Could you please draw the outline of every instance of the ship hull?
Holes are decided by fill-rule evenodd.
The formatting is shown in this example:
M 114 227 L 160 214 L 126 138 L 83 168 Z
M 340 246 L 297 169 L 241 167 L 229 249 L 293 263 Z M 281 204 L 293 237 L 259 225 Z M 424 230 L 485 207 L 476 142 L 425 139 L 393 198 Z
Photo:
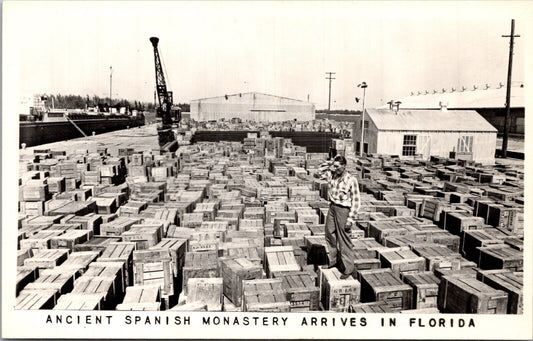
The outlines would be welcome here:
M 24 142 L 27 147 L 35 146 L 54 142 L 83 137 L 80 131 L 71 123 L 67 121 L 60 122 L 21 122 L 19 126 L 19 149 Z M 126 117 L 128 118 L 83 119 L 74 121 L 79 128 L 87 135 L 98 134 L 145 125 L 144 117 Z

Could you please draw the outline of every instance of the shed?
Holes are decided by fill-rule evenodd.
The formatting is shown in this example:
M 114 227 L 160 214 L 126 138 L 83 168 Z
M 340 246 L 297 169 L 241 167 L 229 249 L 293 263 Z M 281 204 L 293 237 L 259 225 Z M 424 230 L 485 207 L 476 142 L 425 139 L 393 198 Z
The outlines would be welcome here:
M 255 92 L 250 92 L 193 100 L 190 102 L 190 118 L 199 121 L 203 121 L 238 118 L 244 121 L 256 121 L 269 122 L 295 120 L 302 121 L 315 120 L 315 107 L 312 103 L 294 99 Z
M 413 158 L 429 160 L 430 156 L 450 157 L 450 153 L 454 152 L 456 158 L 471 160 L 486 164 L 494 163 L 496 146 L 497 130 L 490 123 L 474 110 L 449 110 L 443 108 L 439 110 L 419 110 L 369 109 L 365 111 L 364 153 L 397 155 L 401 158 Z M 354 124 L 354 143 L 359 152 L 361 137 L 361 117 Z

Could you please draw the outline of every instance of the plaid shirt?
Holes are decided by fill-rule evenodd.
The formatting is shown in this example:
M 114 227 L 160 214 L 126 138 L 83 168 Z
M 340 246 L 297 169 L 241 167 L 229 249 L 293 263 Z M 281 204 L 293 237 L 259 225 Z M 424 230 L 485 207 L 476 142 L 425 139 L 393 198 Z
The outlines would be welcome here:
M 348 222 L 354 224 L 357 213 L 361 206 L 360 194 L 356 177 L 346 171 L 339 177 L 334 179 L 331 169 L 330 171 L 331 162 L 324 162 L 319 168 L 319 174 L 321 179 L 327 180 L 328 184 L 328 196 L 330 201 L 341 206 L 350 207 L 350 210 L 348 218 Z

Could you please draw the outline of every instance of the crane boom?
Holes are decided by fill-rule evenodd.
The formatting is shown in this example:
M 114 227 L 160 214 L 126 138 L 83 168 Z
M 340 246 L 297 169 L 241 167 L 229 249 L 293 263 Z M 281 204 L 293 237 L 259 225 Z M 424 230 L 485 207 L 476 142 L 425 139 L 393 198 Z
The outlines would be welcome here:
M 152 44 L 154 52 L 156 87 L 158 101 L 157 116 L 162 118 L 161 125 L 158 129 L 159 144 L 161 148 L 170 144 L 177 145 L 175 137 L 172 131 L 172 125 L 173 121 L 172 116 L 172 92 L 167 91 L 167 87 L 158 49 L 159 38 L 151 36 L 150 41 Z M 177 120 L 179 122 L 179 115 Z

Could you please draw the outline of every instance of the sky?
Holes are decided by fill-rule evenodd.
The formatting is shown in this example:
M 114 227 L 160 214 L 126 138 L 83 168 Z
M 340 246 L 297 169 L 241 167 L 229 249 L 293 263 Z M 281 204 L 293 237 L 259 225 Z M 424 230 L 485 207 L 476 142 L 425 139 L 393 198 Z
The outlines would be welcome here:
M 165 68 L 168 89 L 174 91 L 174 102 L 188 102 L 194 99 L 254 91 L 314 102 L 317 109 L 328 108 L 328 81 L 325 72 L 336 72 L 332 84 L 331 109 L 360 110 L 363 102 L 355 103 L 355 97 L 363 98 L 363 91 L 356 86 L 363 81 L 367 82 L 366 103 L 367 107 L 377 107 L 392 99 L 396 100 L 418 91 L 492 85 L 506 82 L 509 53 L 509 39 L 500 36 L 510 34 L 511 18 L 516 18 L 515 33 L 523 36 L 516 39 L 513 69 L 513 81 L 524 82 L 525 33 L 531 29 L 532 6 L 527 7 L 527 2 L 465 2 L 327 2 L 159 2 L 127 1 L 115 2 L 95 1 L 25 2 L 4 1 L 3 44 L 4 76 L 8 65 L 9 87 L 18 97 L 41 93 L 110 96 L 110 69 L 112 65 L 112 97 L 153 102 L 155 83 L 153 48 L 148 38 L 155 36 L 160 38 L 159 49 Z

